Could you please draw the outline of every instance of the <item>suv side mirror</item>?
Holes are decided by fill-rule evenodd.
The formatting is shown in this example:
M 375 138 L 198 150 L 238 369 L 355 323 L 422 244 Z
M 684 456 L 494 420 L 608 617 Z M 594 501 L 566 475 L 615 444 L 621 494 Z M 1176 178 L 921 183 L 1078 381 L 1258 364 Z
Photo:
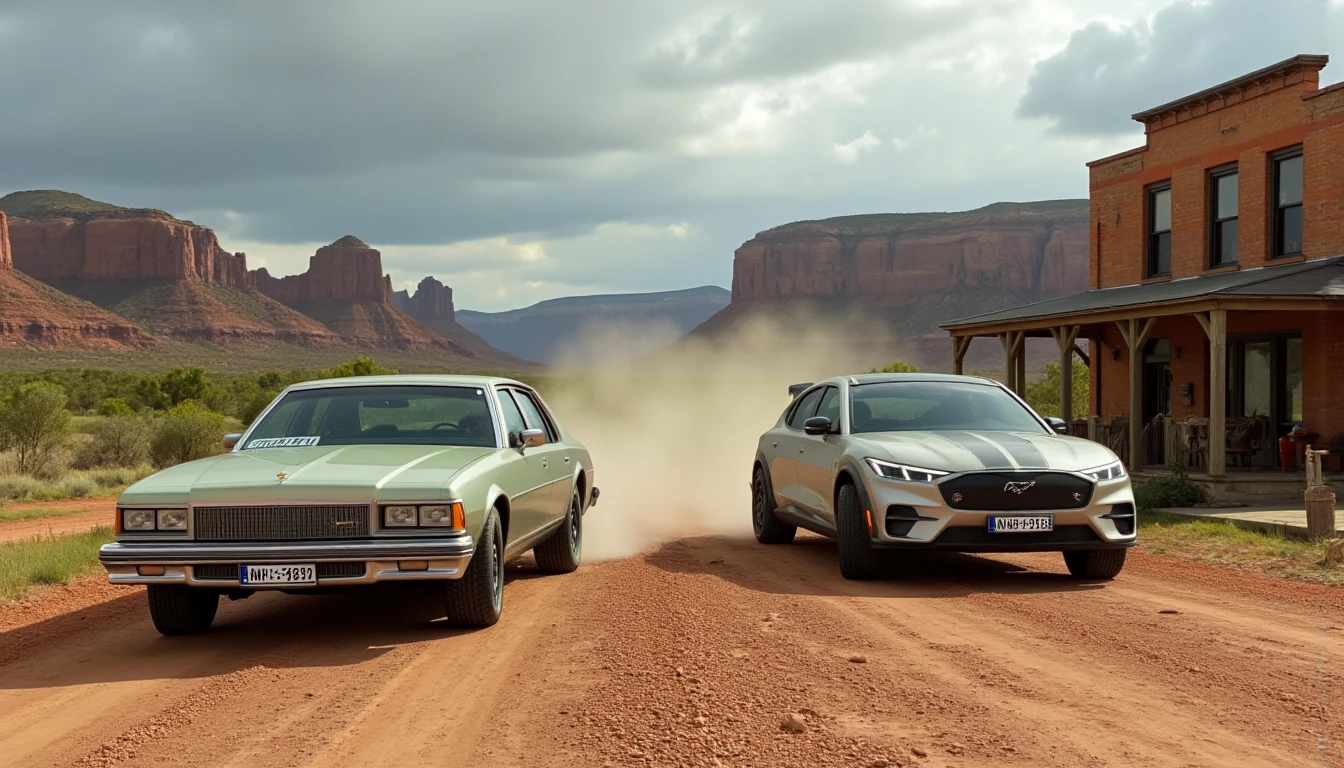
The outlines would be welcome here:
M 519 433 L 519 437 L 520 447 L 525 448 L 543 446 L 546 442 L 546 434 L 543 430 L 537 429 L 527 429 Z
M 223 436 L 223 446 L 226 451 L 232 451 L 242 437 L 242 433 L 230 433 Z
M 804 430 L 807 435 L 823 435 L 827 434 L 831 431 L 832 423 L 829 418 L 821 416 L 815 416 L 805 420 L 804 425 Z
M 1068 435 L 1069 431 L 1068 424 L 1062 419 L 1058 417 L 1047 417 L 1046 421 L 1055 432 L 1062 435 Z

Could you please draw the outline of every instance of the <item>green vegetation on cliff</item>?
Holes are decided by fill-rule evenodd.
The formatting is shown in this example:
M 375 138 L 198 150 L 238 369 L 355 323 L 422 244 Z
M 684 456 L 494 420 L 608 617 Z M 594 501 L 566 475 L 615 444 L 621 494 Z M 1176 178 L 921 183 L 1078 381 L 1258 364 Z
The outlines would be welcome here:
M 165 211 L 145 208 L 128 208 L 90 199 L 81 195 L 57 190 L 29 190 L 10 193 L 0 198 L 0 210 L 11 217 L 31 219 L 68 218 L 84 221 L 99 218 L 126 218 L 135 217 L 174 218 Z

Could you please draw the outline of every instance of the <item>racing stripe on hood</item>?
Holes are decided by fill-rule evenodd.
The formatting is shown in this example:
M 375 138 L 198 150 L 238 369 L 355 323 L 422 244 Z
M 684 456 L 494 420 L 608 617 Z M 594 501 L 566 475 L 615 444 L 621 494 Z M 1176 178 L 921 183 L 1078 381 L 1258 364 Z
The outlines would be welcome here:
M 993 432 L 977 435 L 994 444 L 1009 454 L 1018 467 L 1027 468 L 1049 468 L 1048 462 L 1037 447 L 1027 440 L 1015 434 L 1004 432 Z
M 938 432 L 939 437 L 943 438 L 974 455 L 984 468 L 995 468 L 1012 467 L 1007 452 L 974 434 L 960 431 Z

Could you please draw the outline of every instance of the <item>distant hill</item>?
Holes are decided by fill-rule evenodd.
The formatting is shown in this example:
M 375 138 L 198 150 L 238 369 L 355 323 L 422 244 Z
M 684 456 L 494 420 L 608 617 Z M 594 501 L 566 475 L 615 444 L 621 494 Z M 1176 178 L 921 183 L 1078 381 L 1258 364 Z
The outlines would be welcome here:
M 525 308 L 495 313 L 460 310 L 456 312 L 456 321 L 495 347 L 523 359 L 544 363 L 564 362 L 582 365 L 597 362 L 619 362 L 641 356 L 680 337 L 729 304 L 730 292 L 716 285 L 664 292 L 578 296 L 547 300 Z
M 31 219 L 64 218 L 87 221 L 97 218 L 134 218 L 141 217 L 174 219 L 171 215 L 162 210 L 143 208 L 128 208 L 94 200 L 77 194 L 58 190 L 30 190 L 11 193 L 0 198 L 0 209 L 11 217 Z

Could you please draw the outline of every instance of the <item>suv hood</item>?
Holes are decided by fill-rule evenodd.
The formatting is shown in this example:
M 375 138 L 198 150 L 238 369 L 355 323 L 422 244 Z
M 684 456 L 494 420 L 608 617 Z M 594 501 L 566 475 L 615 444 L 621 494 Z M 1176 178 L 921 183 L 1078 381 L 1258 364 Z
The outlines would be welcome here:
M 857 453 L 923 468 L 953 472 L 993 469 L 1044 468 L 1071 471 L 1091 469 L 1118 461 L 1117 456 L 1103 445 L 1081 438 L 1035 433 L 979 431 L 929 431 L 917 432 L 863 433 L 851 436 Z
M 437 500 L 451 478 L 468 465 L 497 451 L 493 448 L 407 445 L 353 445 L 255 449 L 233 452 L 172 467 L 148 477 L 129 487 L 122 495 L 119 503 L 178 504 L 212 501 L 271 501 L 397 499 Z

